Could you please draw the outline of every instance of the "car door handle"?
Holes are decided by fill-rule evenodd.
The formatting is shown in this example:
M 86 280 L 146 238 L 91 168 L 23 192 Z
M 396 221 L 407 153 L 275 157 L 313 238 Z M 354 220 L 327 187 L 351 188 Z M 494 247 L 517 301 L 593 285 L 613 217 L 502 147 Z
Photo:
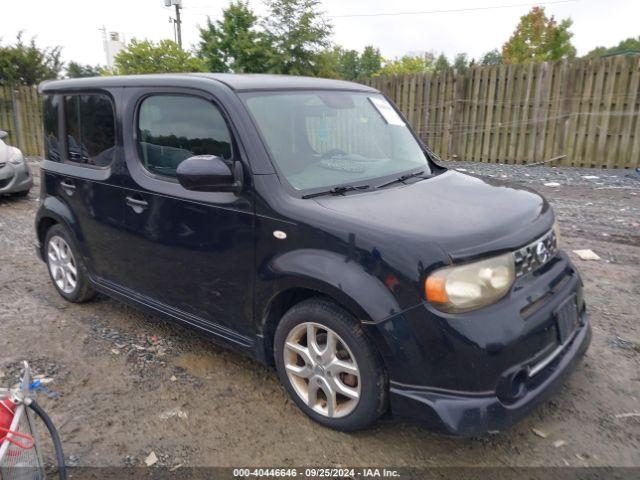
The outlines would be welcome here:
M 72 181 L 68 180 L 64 180 L 59 183 L 67 195 L 72 196 L 76 189 L 76 186 Z
M 127 195 L 126 199 L 126 203 L 133 209 L 135 213 L 142 213 L 147 207 L 148 209 L 148 202 L 142 199 L 136 198 Z

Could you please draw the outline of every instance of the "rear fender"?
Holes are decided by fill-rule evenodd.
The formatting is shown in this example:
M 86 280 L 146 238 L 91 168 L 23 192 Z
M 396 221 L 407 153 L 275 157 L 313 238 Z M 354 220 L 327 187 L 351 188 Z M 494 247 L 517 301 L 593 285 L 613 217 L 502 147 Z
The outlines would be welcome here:
M 72 237 L 76 246 L 79 250 L 81 255 L 86 259 L 86 251 L 84 247 L 83 236 L 78 222 L 68 205 L 56 197 L 49 196 L 43 200 L 38 210 L 35 221 L 36 233 L 40 242 L 41 253 L 44 246 L 43 244 L 44 238 L 40 238 L 40 229 L 45 219 L 51 219 L 64 226 Z

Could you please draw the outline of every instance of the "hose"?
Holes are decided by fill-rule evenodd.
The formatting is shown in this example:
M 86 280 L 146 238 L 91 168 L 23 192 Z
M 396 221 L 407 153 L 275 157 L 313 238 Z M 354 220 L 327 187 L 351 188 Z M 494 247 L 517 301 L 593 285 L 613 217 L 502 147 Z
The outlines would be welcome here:
M 45 411 L 39 406 L 34 399 L 29 405 L 29 406 L 42 420 L 46 426 L 52 439 L 54 445 L 58 467 L 58 475 L 60 480 L 67 480 L 67 475 L 66 470 L 65 459 L 59 435 L 52 421 Z

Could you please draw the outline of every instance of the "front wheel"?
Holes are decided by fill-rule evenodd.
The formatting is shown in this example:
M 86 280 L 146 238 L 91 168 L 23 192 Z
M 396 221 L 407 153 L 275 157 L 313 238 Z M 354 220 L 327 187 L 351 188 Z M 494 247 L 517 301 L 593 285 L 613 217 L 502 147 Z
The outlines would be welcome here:
M 279 378 L 298 407 L 314 420 L 326 426 L 343 431 L 353 431 L 365 428 L 379 418 L 386 408 L 387 400 L 387 376 L 381 358 L 360 325 L 351 315 L 329 300 L 314 298 L 300 303 L 289 310 L 282 319 L 276 331 L 274 348 Z

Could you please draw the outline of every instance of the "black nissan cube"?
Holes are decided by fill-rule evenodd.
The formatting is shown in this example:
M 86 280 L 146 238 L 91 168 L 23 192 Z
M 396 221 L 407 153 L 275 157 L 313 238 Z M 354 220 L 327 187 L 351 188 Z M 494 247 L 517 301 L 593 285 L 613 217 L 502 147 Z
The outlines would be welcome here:
M 312 419 L 328 427 L 348 431 L 363 429 L 385 414 L 411 419 L 448 434 L 475 435 L 502 430 L 522 418 L 553 391 L 586 351 L 591 337 L 579 274 L 565 253 L 557 249 L 558 234 L 551 206 L 538 194 L 523 187 L 449 170 L 422 144 L 395 106 L 377 90 L 350 82 L 288 76 L 220 74 L 174 74 L 61 80 L 41 84 L 46 152 L 42 165 L 40 205 L 35 223 L 38 253 L 46 263 L 55 289 L 70 302 L 87 302 L 98 292 L 209 334 L 213 339 L 274 367 L 291 398 Z

